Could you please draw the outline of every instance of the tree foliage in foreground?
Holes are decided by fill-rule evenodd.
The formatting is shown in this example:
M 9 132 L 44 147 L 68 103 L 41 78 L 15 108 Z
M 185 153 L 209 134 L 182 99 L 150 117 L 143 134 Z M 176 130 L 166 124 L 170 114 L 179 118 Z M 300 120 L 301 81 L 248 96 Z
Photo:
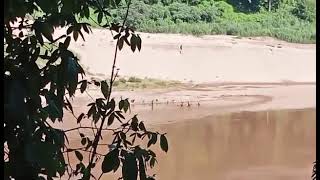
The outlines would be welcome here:
M 4 54 L 4 109 L 5 113 L 4 122 L 4 180 L 13 179 L 19 180 L 32 179 L 51 179 L 64 176 L 74 179 L 79 178 L 83 180 L 94 179 L 99 179 L 106 173 L 121 171 L 123 180 L 144 179 L 154 179 L 154 176 L 149 176 L 147 172 L 148 167 L 153 167 L 157 161 L 156 154 L 149 148 L 159 142 L 162 151 L 168 152 L 168 142 L 164 134 L 149 131 L 136 115 L 127 119 L 125 115 L 130 109 L 129 99 L 122 99 L 118 101 L 111 96 L 113 84 L 118 72 L 115 68 L 118 52 L 126 44 L 134 51 L 141 51 L 141 38 L 129 27 L 124 26 L 128 13 L 130 2 L 127 2 L 127 14 L 122 24 L 100 24 L 104 28 L 108 28 L 117 34 L 113 37 L 117 42 L 110 80 L 92 81 L 85 79 L 85 73 L 73 52 L 69 50 L 69 45 L 72 40 L 85 39 L 85 34 L 92 32 L 88 23 L 78 23 L 77 18 L 90 18 L 89 9 L 93 9 L 98 15 L 95 21 L 101 23 L 103 18 L 110 15 L 108 9 L 117 7 L 120 1 L 70 0 L 54 0 L 50 1 L 32 0 L 6 0 L 4 10 L 4 39 L 5 43 Z M 88 93 L 86 89 L 90 84 L 100 87 L 103 98 L 92 99 L 92 103 L 88 103 L 89 111 L 78 114 L 72 108 L 72 99 L 77 91 Z M 74 148 L 69 145 L 68 134 L 73 131 L 78 132 L 80 136 L 81 147 Z M 52 124 L 66 121 L 77 121 L 78 127 L 65 130 L 54 128 Z M 112 132 L 112 140 L 108 147 L 99 144 L 104 131 Z M 65 34 L 57 38 L 52 37 L 56 27 L 68 27 Z M 72 119 L 64 119 L 64 113 L 67 109 L 76 118 Z M 73 164 L 68 160 L 72 152 L 77 158 L 79 163 Z M 39 16 L 32 20 L 25 17 L 36 12 L 42 12 Z M 103 173 L 97 178 L 92 172 L 93 167 L 98 169 Z M 86 120 L 92 121 L 92 126 L 84 127 L 81 123 Z M 142 145 L 139 139 L 147 141 L 147 146 Z M 97 152 L 98 147 L 105 151 L 101 154 Z M 100 167 L 95 167 L 98 162 L 102 162 Z M 92 129 L 91 134 L 83 130 Z M 45 63 L 42 67 L 39 62 Z

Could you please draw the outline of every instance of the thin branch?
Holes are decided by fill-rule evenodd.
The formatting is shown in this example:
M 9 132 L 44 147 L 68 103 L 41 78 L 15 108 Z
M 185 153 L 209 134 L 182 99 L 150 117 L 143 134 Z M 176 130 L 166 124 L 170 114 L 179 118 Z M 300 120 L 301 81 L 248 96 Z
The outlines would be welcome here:
M 94 101 L 95 101 L 93 97 L 86 91 L 88 90 L 85 90 L 86 94 Z
M 63 153 L 67 153 L 68 155 L 69 152 L 76 151 L 77 150 L 91 153 L 92 152 L 84 149 L 86 147 L 80 147 L 78 148 L 70 148 L 66 151 L 61 152 Z M 105 155 L 99 153 L 95 153 L 96 155 L 105 156 Z
M 96 0 L 96 2 L 98 5 L 101 11 L 103 11 L 103 10 L 102 6 L 98 0 Z M 110 25 L 109 20 L 108 22 L 108 18 L 106 15 L 105 17 L 107 21 L 108 25 Z M 112 36 L 113 38 L 113 32 L 110 30 Z M 99 25 L 100 27 L 100 24 Z
M 99 180 L 100 180 L 101 176 L 102 178 L 103 173 L 102 172 L 98 179 Z
M 115 67 L 117 56 L 119 40 L 120 37 L 118 37 L 115 49 L 114 58 L 113 62 L 111 75 L 110 80 L 110 86 L 108 95 L 107 99 L 107 103 L 109 103 L 111 95 L 113 83 L 113 80 Z M 89 163 L 89 167 L 93 162 L 95 155 L 96 157 L 96 152 L 98 144 L 101 134 L 104 122 L 105 122 L 106 118 L 103 118 L 100 127 L 97 133 L 97 137 L 96 135 L 93 144 L 93 149 L 91 159 Z M 131 2 L 130 0 L 128 3 L 127 10 L 125 18 L 123 22 L 123 27 L 125 23 L 128 15 L 129 9 Z M 89 173 L 91 173 L 91 167 L 89 170 Z
M 70 169 L 71 169 L 71 173 L 74 171 L 70 163 L 69 152 L 65 152 L 67 153 L 68 164 Z M 71 177 L 69 174 L 69 179 Z
M 68 132 L 81 129 L 98 129 L 98 128 L 85 126 L 83 127 L 77 127 L 65 130 L 62 131 L 66 133 L 67 132 Z M 115 131 L 120 128 L 113 129 L 105 128 L 104 128 L 100 130 L 107 131 Z

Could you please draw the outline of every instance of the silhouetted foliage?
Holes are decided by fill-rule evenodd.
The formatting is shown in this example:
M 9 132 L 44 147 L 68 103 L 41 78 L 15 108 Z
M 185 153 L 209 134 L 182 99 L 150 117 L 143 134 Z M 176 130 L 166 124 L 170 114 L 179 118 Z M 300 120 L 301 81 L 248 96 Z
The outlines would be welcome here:
M 90 19 L 90 8 L 98 14 L 96 21 L 101 24 L 102 19 L 110 16 L 109 10 L 118 6 L 120 1 L 95 0 L 87 1 L 51 0 L 53 1 L 6 0 L 4 11 L 4 39 L 5 43 L 4 56 L 4 114 L 4 150 L 5 154 L 4 161 L 4 180 L 11 179 L 21 180 L 32 179 L 50 179 L 63 176 L 78 177 L 84 180 L 95 178 L 91 171 L 99 160 L 100 156 L 104 156 L 101 168 L 102 173 L 99 178 L 105 173 L 114 172 L 121 166 L 123 179 L 137 179 L 139 173 L 140 179 L 155 179 L 145 172 L 148 163 L 152 168 L 156 160 L 156 154 L 149 147 L 144 147 L 136 143 L 136 139 L 142 140 L 146 137 L 155 144 L 154 138 L 158 136 L 164 139 L 164 135 L 157 132 L 152 132 L 146 129 L 143 122 L 138 120 L 136 114 L 131 118 L 125 118 L 125 114 L 130 111 L 130 104 L 128 99 L 122 99 L 118 102 L 111 96 L 113 84 L 118 74 L 115 70 L 116 56 L 126 43 L 134 51 L 141 50 L 141 39 L 132 28 L 124 25 L 127 18 L 130 2 L 126 2 L 126 14 L 122 24 L 114 23 L 105 23 L 100 25 L 116 33 L 114 38 L 117 42 L 110 81 L 103 80 L 99 81 L 85 79 L 85 72 L 79 64 L 79 60 L 69 48 L 70 42 L 80 38 L 85 39 L 85 33 L 89 34 L 91 31 L 89 23 L 81 23 L 76 19 L 83 18 Z M 76 113 L 73 108 L 71 99 L 75 96 L 76 92 L 84 93 L 89 85 L 100 87 L 103 98 L 92 99 L 88 112 Z M 113 133 L 113 140 L 103 154 L 96 153 L 103 131 L 109 131 Z M 82 147 L 74 148 L 69 146 L 68 133 L 73 131 L 79 132 Z M 80 127 L 64 130 L 52 127 L 55 122 L 61 122 L 75 120 Z M 65 34 L 55 39 L 53 35 L 56 27 L 68 27 Z M 69 153 L 74 153 L 79 162 L 74 166 L 69 160 Z M 92 121 L 93 127 L 85 127 L 81 125 L 83 119 Z M 65 119 L 64 114 L 65 109 L 74 115 L 74 119 Z M 164 151 L 168 150 L 166 140 L 161 140 L 159 144 Z M 92 134 L 85 134 L 84 129 L 92 129 Z M 89 159 L 85 158 L 84 153 L 89 154 Z M 34 18 L 26 18 L 36 14 Z
M 312 172 L 312 180 L 316 180 L 317 179 L 316 176 L 316 171 L 317 161 L 316 161 L 312 164 L 314 164 Z

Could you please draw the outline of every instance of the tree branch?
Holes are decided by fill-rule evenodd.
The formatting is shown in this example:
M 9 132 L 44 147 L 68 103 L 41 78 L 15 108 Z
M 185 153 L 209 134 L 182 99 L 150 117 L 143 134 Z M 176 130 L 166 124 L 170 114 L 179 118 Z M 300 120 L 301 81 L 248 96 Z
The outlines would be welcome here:
M 120 36 L 119 36 L 116 44 L 113 62 L 111 75 L 110 80 L 110 85 L 108 94 L 107 99 L 107 103 L 111 102 L 110 101 L 111 94 L 114 80 L 114 73 L 116 61 L 117 59 L 118 47 Z M 99 129 L 96 136 L 95 137 L 93 144 L 93 149 L 91 159 L 88 166 L 91 167 L 92 164 L 95 156 L 96 156 L 96 152 L 98 144 L 101 134 L 104 122 L 105 122 L 106 118 L 103 118 Z M 131 2 L 131 0 L 129 0 L 127 7 L 126 15 L 124 20 L 123 23 L 122 28 L 123 28 L 126 21 L 128 15 L 129 9 Z M 91 173 L 91 168 L 89 168 L 89 173 Z

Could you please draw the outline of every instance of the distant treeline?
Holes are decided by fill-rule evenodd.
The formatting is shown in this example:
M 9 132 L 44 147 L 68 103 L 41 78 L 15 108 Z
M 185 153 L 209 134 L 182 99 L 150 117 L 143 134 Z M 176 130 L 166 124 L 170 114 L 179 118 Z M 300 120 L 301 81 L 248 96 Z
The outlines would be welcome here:
M 129 13 L 127 24 L 143 32 L 164 33 L 178 33 L 198 35 L 221 34 L 244 36 L 268 36 L 273 37 L 291 42 L 304 43 L 315 43 L 316 35 L 316 14 L 316 0 L 226 0 L 222 1 L 214 0 L 132 0 L 132 4 Z M 125 2 L 120 2 L 121 7 L 110 10 L 111 17 L 108 22 L 118 22 L 124 18 L 126 11 Z M 90 12 L 92 16 L 97 16 L 92 9 Z M 108 20 L 103 18 L 102 24 Z M 95 23 L 88 20 L 93 26 Z

